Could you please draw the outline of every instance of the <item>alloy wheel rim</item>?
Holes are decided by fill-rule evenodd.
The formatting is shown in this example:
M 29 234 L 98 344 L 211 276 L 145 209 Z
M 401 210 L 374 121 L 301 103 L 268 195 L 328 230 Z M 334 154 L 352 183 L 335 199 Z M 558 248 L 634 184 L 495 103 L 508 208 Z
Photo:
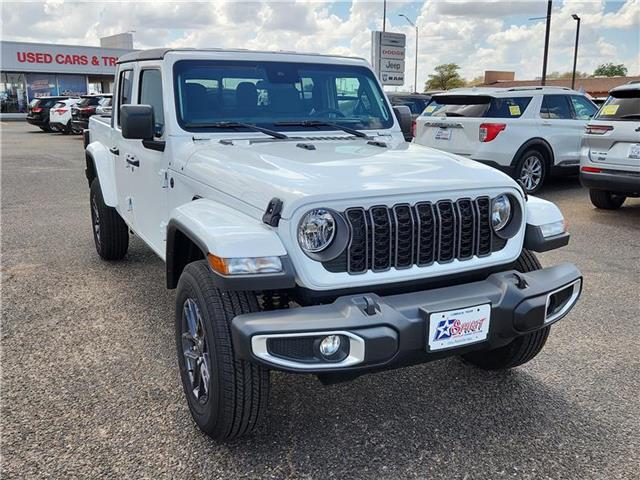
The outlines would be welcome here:
M 187 372 L 190 384 L 190 390 L 195 399 L 201 404 L 206 403 L 209 395 L 209 386 L 211 377 L 210 370 L 210 359 L 208 346 L 204 329 L 202 317 L 197 303 L 191 298 L 187 298 L 183 305 L 182 316 L 182 348 Z
M 99 212 L 97 204 L 95 197 L 92 200 L 92 211 L 93 215 L 92 215 L 94 235 L 97 244 L 100 246 L 100 223 Z
M 539 185 L 542 178 L 543 168 L 541 160 L 535 156 L 530 156 L 524 160 L 521 170 L 520 179 L 528 191 L 535 189 Z

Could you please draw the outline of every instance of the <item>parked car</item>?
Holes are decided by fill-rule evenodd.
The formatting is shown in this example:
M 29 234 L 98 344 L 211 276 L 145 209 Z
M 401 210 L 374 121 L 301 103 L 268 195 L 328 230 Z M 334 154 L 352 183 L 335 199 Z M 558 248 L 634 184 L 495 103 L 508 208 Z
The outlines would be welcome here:
M 542 268 L 533 252 L 562 247 L 570 241 L 562 214 L 554 204 L 525 194 L 516 182 L 502 173 L 467 159 L 405 141 L 400 125 L 410 128 L 408 107 L 391 108 L 369 63 L 357 58 L 276 52 L 153 49 L 121 55 L 116 71 L 116 97 L 112 119 L 94 115 L 84 136 L 92 231 L 98 256 L 112 262 L 127 255 L 130 230 L 166 262 L 166 287 L 176 289 L 175 338 L 179 369 L 189 410 L 200 429 L 217 440 L 229 440 L 252 431 L 266 413 L 270 370 L 318 375 L 324 383 L 343 381 L 368 373 L 459 355 L 480 369 L 505 370 L 532 360 L 542 350 L 552 325 L 570 312 L 581 292 L 582 275 L 570 262 Z M 269 102 L 259 104 L 262 89 Z
M 101 115 L 107 116 L 111 116 L 112 112 L 112 97 L 105 97 L 105 98 L 101 100 L 99 105 L 96 108 L 96 114 Z
M 106 99 L 111 97 L 111 94 L 93 94 L 91 95 L 86 95 L 82 96 L 79 102 L 73 107 L 71 112 L 72 116 L 72 123 L 74 130 L 81 131 L 89 127 L 89 118 L 96 113 L 96 110 L 100 103 Z
M 27 115 L 27 122 L 38 127 L 44 131 L 53 131 L 53 127 L 49 125 L 50 119 L 50 110 L 54 105 L 60 101 L 68 99 L 70 97 L 62 96 L 49 96 L 45 97 L 41 97 L 34 99 L 29 103 Z
M 536 193 L 550 174 L 577 174 L 580 156 L 580 144 L 585 125 L 598 109 L 585 95 L 564 87 L 526 87 L 522 88 L 482 88 L 460 89 L 434 95 L 422 115 L 418 118 L 415 142 L 460 155 L 496 167 L 522 182 L 527 193 Z
M 70 134 L 73 130 L 75 134 L 80 132 L 74 130 L 71 119 L 71 108 L 79 102 L 79 98 L 69 98 L 69 99 L 58 101 L 51 107 L 49 115 L 49 123 L 52 128 L 65 134 Z
M 591 202 L 599 209 L 616 209 L 622 206 L 627 197 L 640 197 L 640 83 L 633 83 L 613 88 L 608 99 L 595 116 L 588 124 L 582 141 L 580 178 L 582 185 L 589 189 Z
M 431 98 L 434 93 L 440 93 L 440 91 L 434 91 L 423 93 L 392 92 L 387 93 L 388 98 L 393 106 L 404 105 L 410 109 L 413 121 L 411 132 L 404 136 L 406 141 L 410 141 L 414 138 L 415 132 L 415 122 L 418 117 L 425 109 Z

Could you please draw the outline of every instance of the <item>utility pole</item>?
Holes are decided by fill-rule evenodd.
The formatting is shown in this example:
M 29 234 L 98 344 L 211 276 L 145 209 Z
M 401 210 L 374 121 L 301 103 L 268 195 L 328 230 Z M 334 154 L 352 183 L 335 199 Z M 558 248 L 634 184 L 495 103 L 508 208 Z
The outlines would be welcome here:
M 383 27 L 382 31 L 385 32 L 386 30 L 386 0 L 383 0 Z
M 407 22 L 415 28 L 415 60 L 414 83 L 414 92 L 418 92 L 417 80 L 418 60 L 418 41 L 419 33 L 418 26 L 405 15 L 403 14 L 399 14 L 400 17 L 404 17 Z
M 575 90 L 575 83 L 577 63 L 578 48 L 580 28 L 581 18 L 576 14 L 572 14 L 572 18 L 577 21 L 576 35 L 574 53 L 574 61 L 573 66 L 572 81 L 571 88 Z
M 552 0 L 548 0 L 546 22 L 546 26 L 545 39 L 544 52 L 543 63 L 542 78 L 541 83 L 543 86 L 546 84 L 547 64 L 548 56 L 549 40 L 551 23 L 552 5 Z

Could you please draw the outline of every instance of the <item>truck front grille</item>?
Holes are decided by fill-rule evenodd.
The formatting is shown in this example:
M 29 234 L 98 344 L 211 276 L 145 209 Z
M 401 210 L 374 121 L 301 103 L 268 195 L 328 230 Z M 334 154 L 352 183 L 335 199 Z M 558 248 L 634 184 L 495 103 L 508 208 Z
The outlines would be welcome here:
M 502 249 L 506 242 L 495 236 L 490 225 L 490 197 L 479 197 L 474 199 L 444 200 L 435 203 L 421 202 L 413 205 L 399 204 L 392 207 L 376 206 L 369 208 L 349 208 L 343 213 L 350 228 L 350 240 L 347 248 L 340 257 L 324 264 L 326 269 L 333 272 L 363 273 L 367 271 L 380 272 L 393 268 L 400 269 L 409 268 L 415 265 L 422 267 L 436 263 L 446 263 L 455 260 L 463 260 L 490 255 L 494 251 Z

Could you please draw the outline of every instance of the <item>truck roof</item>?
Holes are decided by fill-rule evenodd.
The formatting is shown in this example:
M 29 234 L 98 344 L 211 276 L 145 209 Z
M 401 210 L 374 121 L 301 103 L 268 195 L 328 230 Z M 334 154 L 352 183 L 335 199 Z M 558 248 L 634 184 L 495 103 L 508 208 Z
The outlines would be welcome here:
M 244 49 L 233 49 L 211 48 L 202 49 L 190 48 L 157 48 L 151 49 L 136 51 L 122 55 L 117 62 L 118 64 L 141 61 L 152 60 L 162 60 L 169 53 L 181 53 L 185 54 L 202 52 L 221 53 L 225 53 L 232 52 L 240 55 L 247 54 L 273 54 L 299 56 L 304 56 L 355 60 L 366 62 L 366 60 L 360 57 L 356 57 L 339 55 L 331 55 L 315 53 L 298 52 L 290 51 L 264 51 Z

